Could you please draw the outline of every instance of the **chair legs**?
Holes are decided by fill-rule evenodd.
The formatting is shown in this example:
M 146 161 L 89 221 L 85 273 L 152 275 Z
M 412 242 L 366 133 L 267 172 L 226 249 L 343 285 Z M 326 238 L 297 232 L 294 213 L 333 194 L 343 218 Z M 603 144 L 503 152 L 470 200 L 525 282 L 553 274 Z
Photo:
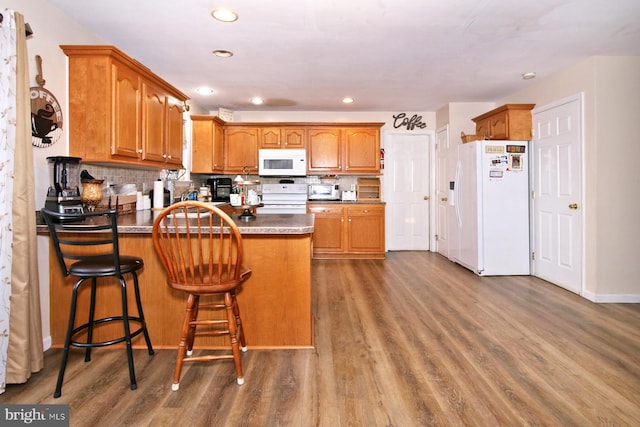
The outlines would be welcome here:
M 132 272 L 134 283 L 134 291 L 138 313 L 138 317 L 129 317 L 126 282 L 124 278 L 120 278 L 122 306 L 122 315 L 99 319 L 95 319 L 96 290 L 96 277 L 91 277 L 91 290 L 89 312 L 89 317 L 87 323 L 74 328 L 76 313 L 78 289 L 87 278 L 82 278 L 76 282 L 72 291 L 69 320 L 56 387 L 53 397 L 58 398 L 60 397 L 70 346 L 85 347 L 85 362 L 89 362 L 91 358 L 91 348 L 105 346 L 125 342 L 129 371 L 131 390 L 135 390 L 137 386 L 132 349 L 132 338 L 142 332 L 145 338 L 149 356 L 154 354 L 143 313 L 139 290 L 138 278 L 136 273 Z M 123 322 L 124 336 L 112 340 L 97 342 L 93 342 L 93 325 L 115 321 Z M 73 341 L 73 335 L 87 328 L 87 338 L 86 342 Z M 141 326 L 131 333 L 130 321 L 139 322 Z
M 195 294 L 189 294 L 186 309 L 173 378 L 172 391 L 178 391 L 182 367 L 185 362 L 206 362 L 224 359 L 233 359 L 237 377 L 237 384 L 243 384 L 244 382 L 240 352 L 246 352 L 247 348 L 241 321 L 239 308 L 234 291 L 224 293 L 224 304 L 206 304 L 200 305 L 200 296 Z M 198 325 L 223 325 L 227 326 L 222 330 L 217 330 L 213 332 L 202 332 L 201 335 L 229 335 L 232 355 L 206 355 L 191 358 Z M 198 320 L 199 311 L 201 307 L 224 309 L 226 314 L 226 320 Z
M 77 292 L 79 287 L 85 279 L 80 279 L 75 284 L 72 291 L 72 295 L 70 309 L 69 321 L 66 335 L 64 345 L 59 373 L 56 386 L 53 397 L 58 399 L 61 395 L 61 390 L 70 346 L 73 333 L 73 326 L 75 321 L 75 317 L 77 300 Z M 90 314 L 92 311 L 90 307 Z

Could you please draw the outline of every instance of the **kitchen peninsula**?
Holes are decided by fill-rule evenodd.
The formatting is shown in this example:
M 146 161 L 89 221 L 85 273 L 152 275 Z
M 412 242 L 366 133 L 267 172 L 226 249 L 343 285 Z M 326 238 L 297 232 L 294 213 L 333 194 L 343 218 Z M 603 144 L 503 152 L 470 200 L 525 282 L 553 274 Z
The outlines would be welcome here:
M 311 310 L 311 270 L 312 236 L 314 229 L 314 216 L 309 214 L 276 215 L 257 215 L 256 220 L 236 222 L 243 236 L 244 263 L 252 270 L 252 275 L 242 286 L 238 296 L 248 348 L 313 348 L 313 320 Z M 177 348 L 183 320 L 186 297 L 185 293 L 172 290 L 166 283 L 165 273 L 153 247 L 151 231 L 157 211 L 144 210 L 119 216 L 118 223 L 120 250 L 122 254 L 134 254 L 143 258 L 145 265 L 139 276 L 142 304 L 154 348 Z M 62 347 L 68 319 L 71 290 L 75 279 L 71 277 L 63 279 L 52 247 L 50 253 L 51 332 L 53 347 Z M 96 316 L 104 314 L 118 312 L 120 300 L 118 286 L 102 287 L 98 285 Z M 196 348 L 216 348 L 222 346 L 226 337 L 202 337 L 196 343 Z M 87 319 L 88 294 L 81 291 L 79 296 L 78 319 Z M 133 347 L 144 348 L 144 340 L 136 336 Z M 47 228 L 39 221 L 38 234 L 48 234 Z M 135 304 L 130 304 L 130 310 L 135 311 Z

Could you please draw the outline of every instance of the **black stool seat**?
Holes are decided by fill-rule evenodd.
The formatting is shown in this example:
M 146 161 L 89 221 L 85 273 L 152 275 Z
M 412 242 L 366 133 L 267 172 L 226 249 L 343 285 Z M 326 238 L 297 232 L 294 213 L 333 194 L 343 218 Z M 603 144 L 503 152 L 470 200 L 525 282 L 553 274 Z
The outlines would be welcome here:
M 69 267 L 69 274 L 73 276 L 89 278 L 95 276 L 99 277 L 112 276 L 116 275 L 116 269 L 113 263 L 113 257 L 110 255 L 107 255 L 91 260 L 86 260 L 78 261 Z M 129 273 L 137 270 L 143 267 L 144 264 L 141 258 L 132 256 L 120 255 L 120 273 Z
M 140 334 L 144 335 L 149 354 L 154 355 L 141 303 L 137 271 L 143 268 L 144 262 L 141 258 L 134 256 L 120 255 L 118 242 L 117 219 L 117 209 L 109 209 L 105 211 L 82 213 L 61 213 L 45 209 L 41 210 L 42 216 L 47 224 L 59 264 L 64 277 L 71 276 L 78 278 L 72 290 L 69 320 L 54 398 L 60 397 L 70 346 L 85 348 L 85 362 L 90 361 L 91 348 L 111 345 L 124 342 L 126 346 L 131 389 L 135 390 L 137 386 L 134 367 L 131 339 Z M 116 277 L 121 290 L 122 312 L 112 316 L 95 319 L 97 278 Z M 76 326 L 76 309 L 79 288 L 86 283 L 90 283 L 90 298 L 89 315 L 86 322 Z M 123 325 L 124 335 L 103 341 L 93 341 L 93 327 L 109 323 L 118 323 Z M 134 316 L 129 315 L 125 274 L 132 274 L 134 291 L 138 314 Z M 75 337 L 86 330 L 86 340 L 80 341 Z M 136 324 L 137 328 L 131 330 L 131 323 Z

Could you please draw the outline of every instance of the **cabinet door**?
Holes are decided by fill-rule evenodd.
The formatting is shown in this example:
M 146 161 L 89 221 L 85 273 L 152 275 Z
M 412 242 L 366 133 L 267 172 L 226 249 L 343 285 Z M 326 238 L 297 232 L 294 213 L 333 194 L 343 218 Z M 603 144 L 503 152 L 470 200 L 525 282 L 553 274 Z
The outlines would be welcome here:
M 268 128 L 261 128 L 259 131 L 260 148 L 269 149 L 274 149 L 281 148 L 281 135 L 280 128 L 274 127 Z
M 259 130 L 260 148 L 269 149 L 288 148 L 305 148 L 305 129 L 301 128 L 288 128 L 266 127 Z
M 170 101 L 167 96 L 167 126 L 164 152 L 163 156 L 168 166 L 182 168 L 183 146 L 183 130 L 184 126 L 183 113 L 183 105 Z
M 307 145 L 307 167 L 309 172 L 330 172 L 337 173 L 342 171 L 341 150 L 341 134 L 340 129 L 307 129 L 308 138 Z
M 314 205 L 308 205 L 307 212 L 315 214 L 313 241 L 314 254 L 333 253 L 342 253 L 346 250 L 345 239 L 344 209 L 339 206 L 312 204 Z
M 249 167 L 251 173 L 257 173 L 258 161 L 258 128 L 240 127 L 236 128 L 225 128 L 225 167 L 224 169 L 226 173 L 242 173 L 244 168 Z
M 165 144 L 166 122 L 166 98 L 165 94 L 153 85 L 147 82 L 143 82 L 142 124 L 143 125 L 142 142 L 142 160 L 147 161 L 163 163 L 165 153 L 164 148 Z
M 348 242 L 347 251 L 357 253 L 384 253 L 385 248 L 384 225 L 384 205 L 356 205 L 347 208 L 347 230 Z
M 141 84 L 139 76 L 133 71 L 123 66 L 113 63 L 112 68 L 114 85 L 113 102 L 113 118 L 114 122 L 111 147 L 111 155 L 135 159 L 139 159 L 141 154 L 141 111 L 140 113 Z
M 488 117 L 487 119 L 483 119 L 476 122 L 476 135 L 480 136 L 482 138 L 491 138 L 490 120 Z
M 490 123 L 490 131 L 491 139 L 500 140 L 509 139 L 508 115 L 507 111 L 492 116 L 488 119 Z
M 203 173 L 222 172 L 224 167 L 223 160 L 223 140 L 224 136 L 222 126 L 214 121 L 215 120 L 213 116 L 206 117 L 202 116 L 191 116 L 192 124 L 192 164 L 191 171 L 197 173 Z
M 376 174 L 380 172 L 380 142 L 379 129 L 367 128 L 352 128 L 344 130 L 345 140 L 345 152 L 344 173 L 371 173 Z
M 281 137 L 285 144 L 281 148 L 297 148 L 301 149 L 306 147 L 306 130 L 302 128 L 282 128 L 281 131 Z

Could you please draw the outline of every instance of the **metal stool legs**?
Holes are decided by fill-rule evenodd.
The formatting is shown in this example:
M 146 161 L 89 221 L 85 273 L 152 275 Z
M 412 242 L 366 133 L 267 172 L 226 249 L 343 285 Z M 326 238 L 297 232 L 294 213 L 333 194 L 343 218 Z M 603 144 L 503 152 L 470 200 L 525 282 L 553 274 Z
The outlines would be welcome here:
M 57 383 L 53 398 L 60 397 L 70 346 L 85 347 L 85 362 L 89 362 L 91 358 L 91 348 L 100 347 L 125 342 L 128 362 L 131 390 L 135 390 L 137 386 L 135 373 L 131 339 L 142 332 L 150 355 L 154 354 L 147 328 L 140 297 L 137 273 L 133 272 L 134 292 L 139 316 L 129 316 L 126 286 L 125 279 L 120 279 L 122 306 L 122 315 L 99 319 L 95 319 L 96 287 L 97 278 L 91 277 L 91 289 L 89 315 L 87 323 L 74 328 L 76 314 L 78 290 L 87 278 L 82 278 L 76 282 L 73 288 L 68 325 Z M 123 322 L 124 336 L 112 340 L 97 342 L 93 342 L 93 326 L 108 322 Z M 74 335 L 85 329 L 87 330 L 87 339 L 85 343 L 73 340 Z M 140 327 L 131 333 L 130 321 L 139 323 Z

